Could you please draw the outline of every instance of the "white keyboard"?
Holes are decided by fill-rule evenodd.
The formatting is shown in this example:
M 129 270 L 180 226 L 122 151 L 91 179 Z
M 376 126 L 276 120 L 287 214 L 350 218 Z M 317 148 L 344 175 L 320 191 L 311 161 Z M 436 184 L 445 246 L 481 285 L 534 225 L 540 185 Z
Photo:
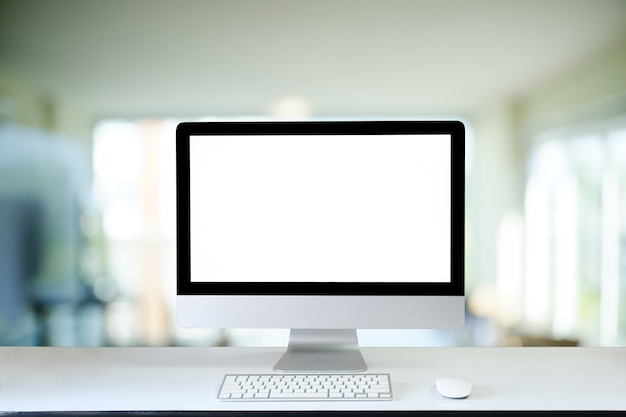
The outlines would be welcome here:
M 389 374 L 308 374 L 229 374 L 225 376 L 218 397 L 219 401 L 319 401 L 372 400 L 392 400 L 392 392 Z

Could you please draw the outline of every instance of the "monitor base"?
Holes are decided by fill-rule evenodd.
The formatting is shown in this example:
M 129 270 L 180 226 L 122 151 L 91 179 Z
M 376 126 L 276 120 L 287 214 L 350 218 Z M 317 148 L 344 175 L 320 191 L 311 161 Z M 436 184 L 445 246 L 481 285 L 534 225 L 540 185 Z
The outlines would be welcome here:
M 355 329 L 291 329 L 287 351 L 276 364 L 273 369 L 278 372 L 363 372 L 367 370 L 367 365 L 359 349 L 357 334 Z

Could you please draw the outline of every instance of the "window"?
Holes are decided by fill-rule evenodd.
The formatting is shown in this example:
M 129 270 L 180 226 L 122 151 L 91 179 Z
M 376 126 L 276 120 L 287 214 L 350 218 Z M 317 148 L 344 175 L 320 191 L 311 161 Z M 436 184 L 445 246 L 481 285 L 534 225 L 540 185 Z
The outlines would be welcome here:
M 165 345 L 175 343 L 171 332 L 170 311 L 174 306 L 175 280 L 175 178 L 174 142 L 176 122 L 168 120 L 135 122 L 114 120 L 101 122 L 95 129 L 93 158 L 94 170 L 94 193 L 102 211 L 103 228 L 107 241 L 107 256 L 111 276 L 115 279 L 118 289 L 117 296 L 107 307 L 107 332 L 111 345 Z
M 575 339 L 582 345 L 618 345 L 626 343 L 626 127 L 626 122 L 619 127 L 587 130 L 586 134 L 546 134 L 531 150 L 528 161 L 528 173 L 525 198 L 526 236 L 526 267 L 524 315 L 527 329 L 557 338 Z

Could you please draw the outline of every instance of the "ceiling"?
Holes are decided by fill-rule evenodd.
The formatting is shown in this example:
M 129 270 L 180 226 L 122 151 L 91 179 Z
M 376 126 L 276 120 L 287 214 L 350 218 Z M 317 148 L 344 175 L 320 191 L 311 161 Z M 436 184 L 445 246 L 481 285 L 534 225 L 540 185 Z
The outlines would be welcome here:
M 83 106 L 100 117 L 134 116 L 265 115 L 278 98 L 294 96 L 304 99 L 315 116 L 466 114 L 481 106 L 520 95 L 580 63 L 592 59 L 600 51 L 626 38 L 626 0 L 379 0 L 223 0 L 213 1 L 118 0 L 98 1 L 70 0 L 0 0 L 0 71 L 10 74 L 57 99 Z

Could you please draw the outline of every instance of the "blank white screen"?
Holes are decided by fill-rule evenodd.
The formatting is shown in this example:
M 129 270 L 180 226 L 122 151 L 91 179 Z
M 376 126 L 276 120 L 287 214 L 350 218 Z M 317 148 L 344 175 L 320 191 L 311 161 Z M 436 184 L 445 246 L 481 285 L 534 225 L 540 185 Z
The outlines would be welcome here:
M 192 282 L 450 282 L 451 172 L 451 141 L 449 135 L 324 135 L 280 136 L 192 136 L 190 140 L 190 246 Z

